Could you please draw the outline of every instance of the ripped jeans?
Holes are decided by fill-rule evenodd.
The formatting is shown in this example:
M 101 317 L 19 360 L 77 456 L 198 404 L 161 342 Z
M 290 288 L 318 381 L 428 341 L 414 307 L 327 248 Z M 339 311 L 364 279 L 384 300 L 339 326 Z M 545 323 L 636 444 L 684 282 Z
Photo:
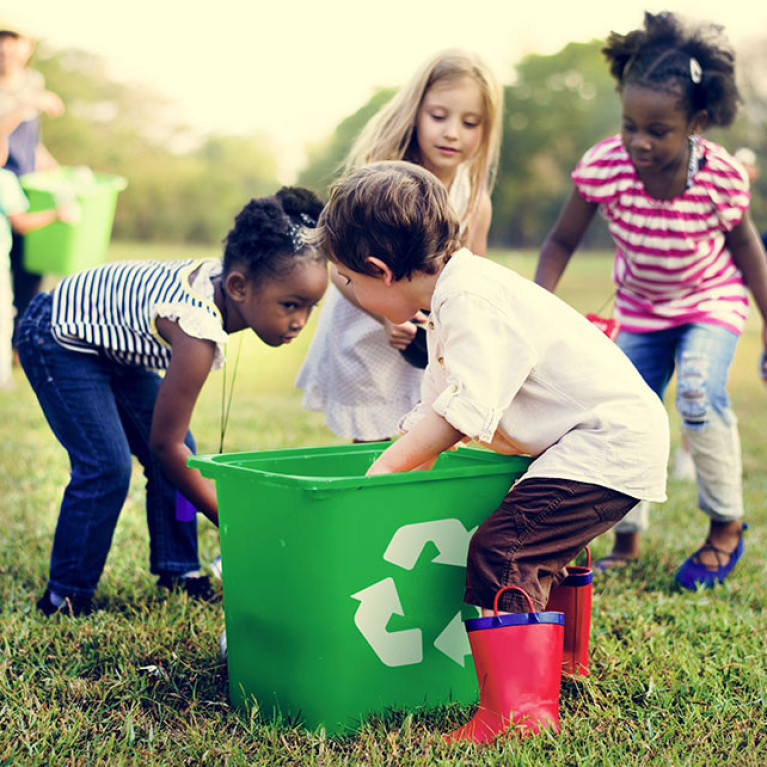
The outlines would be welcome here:
M 675 371 L 677 388 L 675 404 L 682 420 L 682 431 L 695 466 L 699 506 L 712 520 L 726 522 L 743 516 L 741 451 L 736 417 L 730 406 L 726 385 L 739 336 L 720 326 L 698 322 L 663 331 L 640 333 L 621 332 L 615 341 L 631 360 L 649 386 L 663 399 L 665 391 Z M 641 531 L 647 528 L 647 503 L 642 502 L 614 527 L 616 533 Z

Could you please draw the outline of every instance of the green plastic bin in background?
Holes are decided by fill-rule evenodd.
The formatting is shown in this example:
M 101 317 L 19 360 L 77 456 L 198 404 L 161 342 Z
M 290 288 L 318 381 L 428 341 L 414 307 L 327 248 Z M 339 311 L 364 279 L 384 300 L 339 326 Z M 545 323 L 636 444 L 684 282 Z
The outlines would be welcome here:
M 27 234 L 24 239 L 24 265 L 28 271 L 41 274 L 68 275 L 104 263 L 109 245 L 118 195 L 127 185 L 126 179 L 115 175 L 92 173 L 89 169 L 63 167 L 56 170 L 31 173 L 21 177 L 20 182 L 30 202 L 30 212 L 53 208 L 64 200 L 77 202 L 80 209 L 79 221 L 73 225 L 58 221 Z
M 301 721 L 311 730 L 322 724 L 330 734 L 353 729 L 369 713 L 457 702 L 469 704 L 477 701 L 477 682 L 462 618 L 477 616 L 476 609 L 463 604 L 466 555 L 472 531 L 498 506 L 514 481 L 524 473 L 531 459 L 466 447 L 442 455 L 431 471 L 364 477 L 366 471 L 388 442 L 191 457 L 188 463 L 216 482 L 219 512 L 230 701 L 237 705 L 256 703 L 265 718 L 285 717 Z

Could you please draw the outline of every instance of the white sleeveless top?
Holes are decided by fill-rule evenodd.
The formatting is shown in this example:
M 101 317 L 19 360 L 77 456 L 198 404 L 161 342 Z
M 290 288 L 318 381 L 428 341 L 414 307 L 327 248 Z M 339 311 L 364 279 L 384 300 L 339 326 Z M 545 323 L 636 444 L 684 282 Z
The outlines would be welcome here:
M 332 283 L 324 298 L 316 329 L 306 357 L 297 377 L 296 386 L 304 391 L 303 407 L 324 413 L 326 425 L 337 435 L 349 440 L 372 441 L 387 439 L 397 435 L 399 420 L 419 402 L 423 370 L 410 365 L 398 351 L 390 346 L 383 326 L 345 298 Z M 450 190 L 450 199 L 462 225 L 462 235 L 466 227 L 465 218 L 471 190 L 468 172 L 460 166 Z

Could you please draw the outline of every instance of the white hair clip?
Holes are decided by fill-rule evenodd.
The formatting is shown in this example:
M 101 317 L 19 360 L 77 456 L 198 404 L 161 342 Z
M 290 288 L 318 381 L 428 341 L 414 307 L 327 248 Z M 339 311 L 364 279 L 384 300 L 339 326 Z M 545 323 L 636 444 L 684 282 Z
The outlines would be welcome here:
M 291 221 L 291 222 L 288 228 L 288 236 L 291 241 L 291 243 L 294 254 L 300 253 L 306 245 L 305 236 L 306 229 L 299 224 Z
M 693 83 L 697 85 L 701 83 L 703 74 L 701 66 L 697 59 L 691 56 L 689 65 L 690 71 L 690 77 Z

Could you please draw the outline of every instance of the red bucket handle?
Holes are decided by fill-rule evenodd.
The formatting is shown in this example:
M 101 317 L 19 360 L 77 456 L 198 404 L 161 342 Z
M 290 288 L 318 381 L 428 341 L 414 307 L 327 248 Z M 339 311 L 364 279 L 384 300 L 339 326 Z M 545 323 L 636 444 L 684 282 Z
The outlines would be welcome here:
M 505 591 L 510 590 L 515 590 L 520 592 L 524 596 L 527 601 L 530 613 L 536 612 L 534 606 L 530 597 L 526 591 L 520 587 L 515 585 L 509 585 L 498 590 L 495 596 L 494 603 L 494 613 L 497 618 L 498 614 L 498 603 L 500 595 Z
M 592 560 L 591 553 L 589 546 L 587 545 L 585 549 L 587 556 L 587 560 L 586 567 L 587 569 L 591 569 L 591 564 Z

